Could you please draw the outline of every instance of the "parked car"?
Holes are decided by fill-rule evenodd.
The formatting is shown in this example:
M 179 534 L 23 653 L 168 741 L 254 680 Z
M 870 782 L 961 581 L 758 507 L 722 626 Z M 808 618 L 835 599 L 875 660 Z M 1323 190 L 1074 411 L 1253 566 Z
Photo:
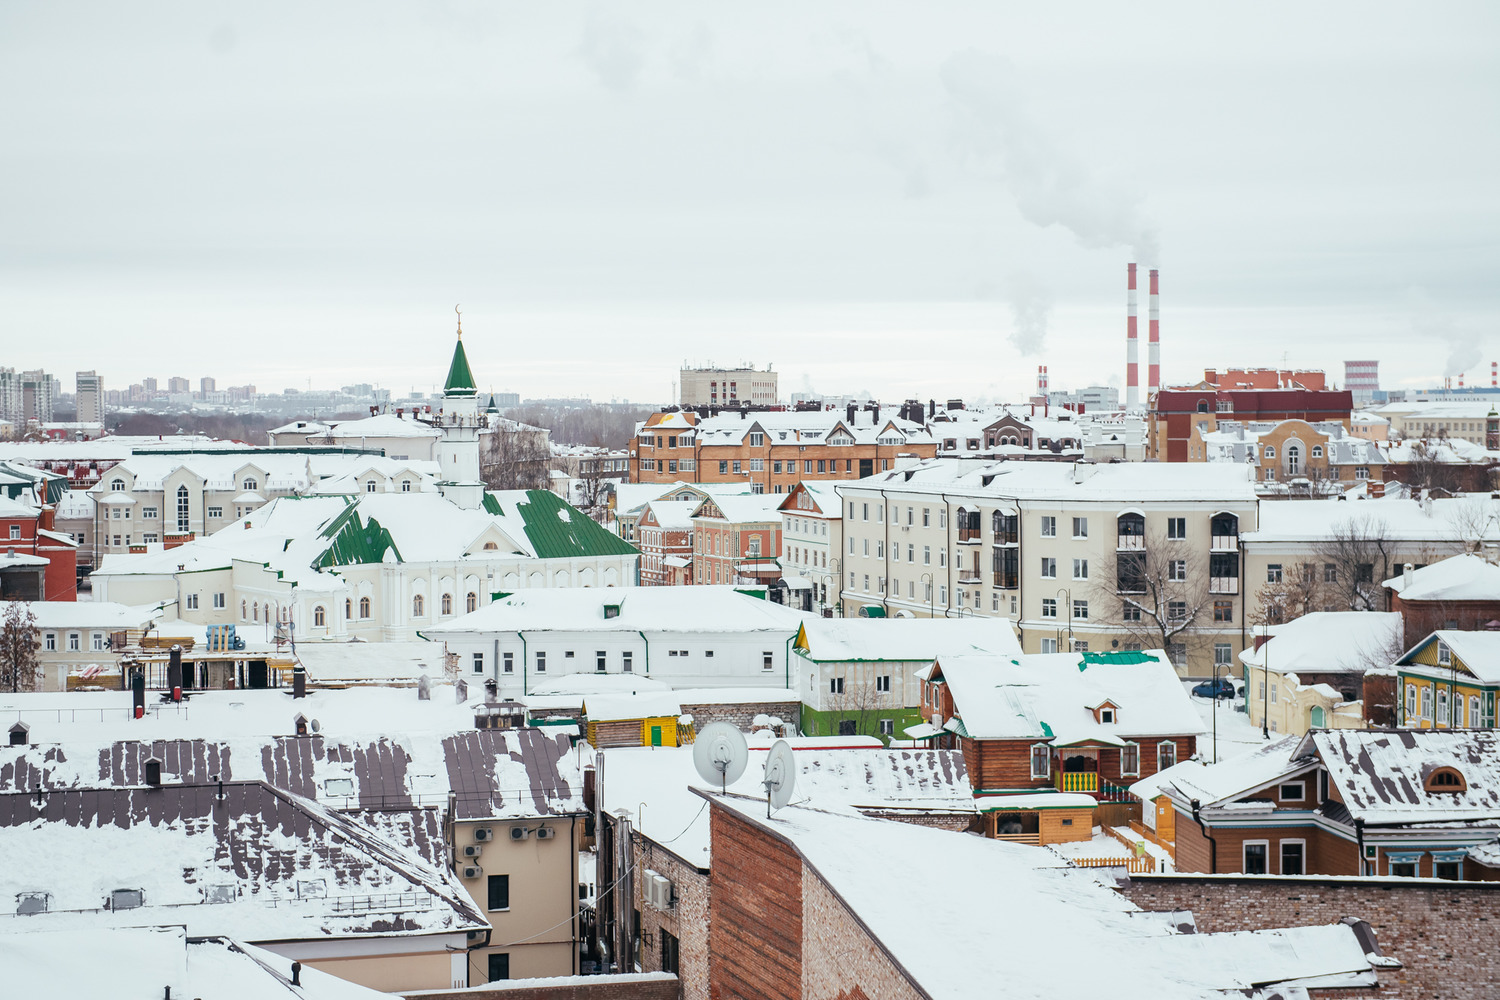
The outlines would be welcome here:
M 1216 680 L 1202 682 L 1192 688 L 1192 694 L 1199 697 L 1224 699 L 1235 697 L 1237 692 L 1235 684 L 1230 678 L 1222 677 Z

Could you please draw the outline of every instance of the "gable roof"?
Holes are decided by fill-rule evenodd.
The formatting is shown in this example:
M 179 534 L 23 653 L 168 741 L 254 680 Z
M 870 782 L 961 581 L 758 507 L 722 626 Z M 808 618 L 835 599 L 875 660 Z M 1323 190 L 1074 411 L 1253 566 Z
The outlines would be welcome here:
M 729 586 L 706 585 L 687 587 L 634 587 L 611 590 L 596 588 L 553 588 L 521 590 L 447 623 L 423 629 L 422 635 L 438 638 L 459 633 L 562 631 L 731 632 L 769 632 L 786 637 L 793 635 L 800 624 L 813 619 L 811 615 L 745 594 Z M 606 617 L 606 607 L 618 607 L 618 616 Z
M 1500 568 L 1478 556 L 1463 553 L 1412 571 L 1409 580 L 1404 573 L 1383 582 L 1383 586 L 1392 590 L 1405 601 L 1500 601 Z
M 1058 747 L 1093 741 L 1118 745 L 1135 738 L 1200 734 L 1205 728 L 1164 651 L 1154 650 L 1140 652 L 1031 654 L 1010 658 L 982 655 L 940 656 L 931 676 L 946 682 L 955 707 L 957 731 L 971 739 L 1043 739 Z M 1116 723 L 1097 723 L 1092 708 L 1107 699 L 1119 707 Z
M 1352 817 L 1370 824 L 1461 822 L 1492 822 L 1500 820 L 1500 730 L 1348 730 L 1312 730 L 1299 745 L 1299 752 L 1315 751 L 1339 788 L 1343 803 Z M 1435 768 L 1447 766 L 1457 769 L 1468 783 L 1466 792 L 1430 794 L 1424 790 L 1425 777 Z
M 1273 672 L 1345 672 L 1362 674 L 1371 669 L 1388 667 L 1399 654 L 1403 638 L 1402 614 L 1391 612 L 1313 612 L 1272 628 L 1272 637 L 1257 649 L 1248 649 L 1240 654 L 1241 661 L 1256 668 L 1268 665 Z
M 1437 641 L 1447 646 L 1462 665 L 1477 679 L 1485 683 L 1500 683 L 1500 631 L 1478 631 L 1438 630 L 1426 637 L 1396 660 L 1399 666 L 1417 666 L 1414 656 Z M 1447 667 L 1428 667 L 1447 671 Z
M 1008 658 L 1021 656 L 1021 647 L 1010 624 L 1004 619 L 970 618 L 959 619 L 925 618 L 818 618 L 803 622 L 793 647 L 808 659 L 818 662 L 876 661 L 926 661 L 949 656 L 984 654 Z

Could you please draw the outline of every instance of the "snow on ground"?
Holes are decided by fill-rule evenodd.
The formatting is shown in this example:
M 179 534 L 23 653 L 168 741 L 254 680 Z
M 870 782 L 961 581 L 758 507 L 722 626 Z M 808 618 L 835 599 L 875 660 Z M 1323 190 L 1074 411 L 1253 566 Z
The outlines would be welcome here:
M 1217 762 L 1266 745 L 1269 741 L 1263 736 L 1260 728 L 1250 723 L 1248 714 L 1244 710 L 1245 704 L 1243 696 L 1220 700 L 1217 707 L 1217 759 L 1214 755 L 1214 699 L 1195 696 L 1190 693 L 1197 682 L 1184 682 L 1184 687 L 1203 721 L 1206 730 L 1198 738 L 1198 754 L 1205 760 Z
M 1106 858 L 1119 858 L 1122 862 L 1128 858 L 1138 856 L 1136 851 L 1111 834 L 1104 827 L 1094 826 L 1091 840 L 1048 845 L 1049 850 L 1068 860 Z M 1142 846 L 1143 852 L 1158 860 L 1164 871 L 1174 871 L 1170 852 L 1151 842 L 1139 837 L 1127 828 L 1117 828 L 1119 832 Z

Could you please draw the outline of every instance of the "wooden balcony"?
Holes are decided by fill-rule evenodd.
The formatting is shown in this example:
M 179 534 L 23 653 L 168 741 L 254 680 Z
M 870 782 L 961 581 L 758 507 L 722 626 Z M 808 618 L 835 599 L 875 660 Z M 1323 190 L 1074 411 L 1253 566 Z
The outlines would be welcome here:
M 957 540 L 961 543 L 983 543 L 983 538 L 982 529 L 975 527 L 959 527 Z
M 1055 790 L 1062 792 L 1068 792 L 1097 793 L 1099 789 L 1099 776 L 1097 772 L 1057 772 L 1054 777 Z

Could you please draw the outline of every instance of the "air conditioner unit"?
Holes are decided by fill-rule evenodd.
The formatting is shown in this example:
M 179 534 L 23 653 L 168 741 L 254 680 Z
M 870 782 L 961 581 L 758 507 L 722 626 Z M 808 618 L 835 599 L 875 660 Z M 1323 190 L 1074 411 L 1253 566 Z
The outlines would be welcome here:
M 535 830 L 537 839 L 550 839 L 556 836 L 556 830 L 548 826 L 540 826 Z
M 520 826 L 515 826 L 510 828 L 509 833 L 511 841 L 521 841 L 527 839 L 530 834 L 530 829 Z
M 462 851 L 463 857 L 471 859 L 480 857 L 482 852 L 482 845 L 477 844 L 463 845 Z
M 673 884 L 670 880 L 654 872 L 648 872 L 644 881 L 645 894 L 648 905 L 661 910 L 670 910 L 672 903 Z
M 472 865 L 466 864 L 461 867 L 461 877 L 467 880 L 480 878 L 483 874 L 483 869 L 477 864 Z
M 486 827 L 479 827 L 474 829 L 473 833 L 473 837 L 476 842 L 484 842 L 493 840 L 493 829 Z

